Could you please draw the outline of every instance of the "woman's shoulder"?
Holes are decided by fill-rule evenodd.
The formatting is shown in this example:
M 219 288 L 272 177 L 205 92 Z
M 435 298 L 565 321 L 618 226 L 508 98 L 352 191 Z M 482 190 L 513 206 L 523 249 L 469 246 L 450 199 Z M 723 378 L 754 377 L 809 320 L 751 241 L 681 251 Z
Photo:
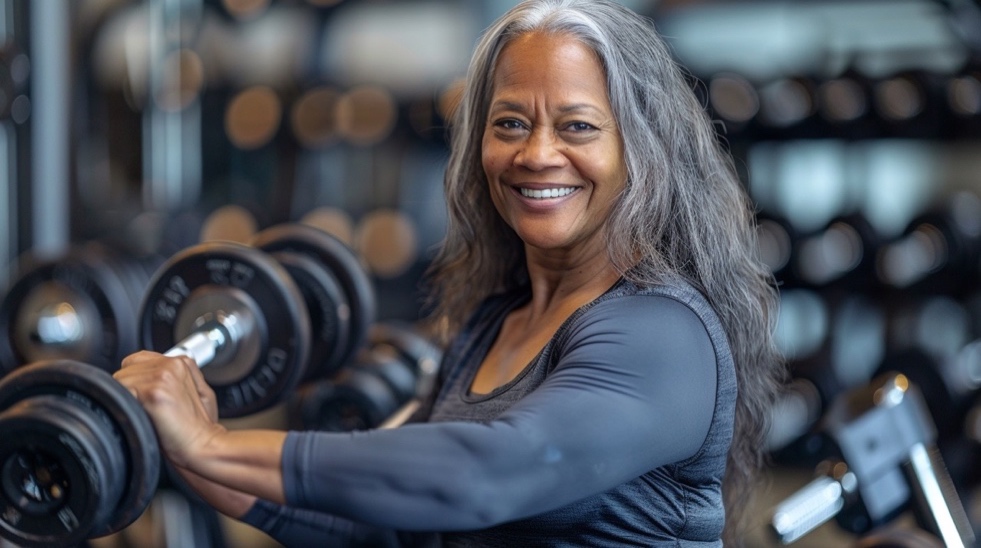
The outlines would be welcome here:
M 662 283 L 642 285 L 622 280 L 611 289 L 572 316 L 567 323 L 563 339 L 587 337 L 596 333 L 617 332 L 628 338 L 636 337 L 647 340 L 651 344 L 661 344 L 665 342 L 657 333 L 681 335 L 689 342 L 700 339 L 710 341 L 718 359 L 729 360 L 731 355 L 726 335 L 721 322 L 707 299 L 692 285 L 682 280 L 669 280 Z
M 599 317 L 610 316 L 623 320 L 633 319 L 646 322 L 662 319 L 670 320 L 682 316 L 696 317 L 708 327 L 719 322 L 715 313 L 708 301 L 694 286 L 680 279 L 674 279 L 654 284 L 641 285 L 622 278 L 612 288 L 580 310 L 572 319 L 594 319 Z
M 605 300 L 628 299 L 635 297 L 662 297 L 674 300 L 689 306 L 700 309 L 705 308 L 711 312 L 712 308 L 703 294 L 689 282 L 681 278 L 668 278 L 655 283 L 641 284 L 622 278 L 616 285 L 598 299 L 597 303 Z

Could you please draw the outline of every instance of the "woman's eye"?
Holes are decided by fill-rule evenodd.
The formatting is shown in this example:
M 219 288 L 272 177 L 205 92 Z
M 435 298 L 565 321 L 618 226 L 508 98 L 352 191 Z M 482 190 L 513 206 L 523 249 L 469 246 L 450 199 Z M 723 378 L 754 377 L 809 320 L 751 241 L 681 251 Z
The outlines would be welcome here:
M 504 119 L 496 122 L 495 125 L 501 129 L 510 130 L 515 130 L 520 129 L 524 126 L 518 121 L 513 119 Z
M 589 131 L 595 129 L 594 125 L 584 122 L 573 122 L 567 126 L 568 129 L 575 132 L 580 132 Z

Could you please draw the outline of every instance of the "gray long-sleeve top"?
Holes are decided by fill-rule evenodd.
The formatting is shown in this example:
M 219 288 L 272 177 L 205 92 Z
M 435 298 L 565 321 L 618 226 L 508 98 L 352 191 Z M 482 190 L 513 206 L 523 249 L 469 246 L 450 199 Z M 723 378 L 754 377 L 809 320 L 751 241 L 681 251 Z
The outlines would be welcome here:
M 622 280 L 604 295 L 572 314 L 538 356 L 514 380 L 487 395 L 472 394 L 468 389 L 506 314 L 528 300 L 526 294 L 499 296 L 484 303 L 445 354 L 440 384 L 417 422 L 391 430 L 348 433 L 290 432 L 284 445 L 283 470 L 287 507 L 260 501 L 242 518 L 288 545 L 458 545 L 462 546 L 557 545 L 719 546 L 724 520 L 721 487 L 731 435 L 736 391 L 733 363 L 721 324 L 703 296 L 685 284 L 640 289 Z

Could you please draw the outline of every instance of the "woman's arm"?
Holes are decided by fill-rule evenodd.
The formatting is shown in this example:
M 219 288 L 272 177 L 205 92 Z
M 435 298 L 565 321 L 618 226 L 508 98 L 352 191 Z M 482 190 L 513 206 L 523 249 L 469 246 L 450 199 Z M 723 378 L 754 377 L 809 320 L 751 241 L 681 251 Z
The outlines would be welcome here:
M 574 329 L 558 366 L 539 388 L 496 419 L 486 423 L 457 422 L 414 424 L 391 430 L 347 433 L 250 431 L 228 432 L 209 417 L 202 402 L 214 399 L 194 365 L 148 355 L 162 367 L 144 367 L 132 362 L 116 374 L 147 407 L 158 429 L 166 455 L 178 465 L 226 487 L 266 499 L 366 523 L 403 530 L 454 530 L 479 528 L 547 511 L 611 488 L 655 468 L 691 456 L 702 444 L 712 419 L 716 394 L 717 368 L 715 352 L 704 325 L 694 312 L 675 300 L 656 296 L 606 301 L 593 307 L 585 320 Z

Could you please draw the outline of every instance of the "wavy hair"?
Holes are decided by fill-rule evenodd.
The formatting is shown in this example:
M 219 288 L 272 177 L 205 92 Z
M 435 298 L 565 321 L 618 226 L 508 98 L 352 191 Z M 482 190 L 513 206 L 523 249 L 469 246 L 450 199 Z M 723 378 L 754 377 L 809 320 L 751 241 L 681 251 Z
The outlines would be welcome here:
M 753 209 L 730 156 L 720 144 L 711 121 L 686 76 L 655 29 L 651 21 L 610 0 L 528 0 L 516 6 L 485 31 L 474 50 L 462 99 L 451 122 L 451 152 L 444 182 L 448 213 L 448 232 L 428 274 L 433 315 L 448 337 L 456 332 L 478 303 L 488 295 L 526 283 L 526 264 L 521 240 L 494 210 L 481 161 L 481 144 L 492 93 L 493 71 L 502 48 L 519 35 L 534 31 L 571 35 L 596 53 L 606 73 L 610 103 L 623 139 L 628 182 L 612 211 L 608 226 L 608 254 L 622 276 L 643 287 L 681 276 L 705 295 L 722 321 L 735 361 L 738 385 L 734 435 L 724 485 L 727 545 L 738 544 L 739 529 L 752 484 L 763 463 L 762 443 L 768 408 L 783 377 L 783 367 L 772 337 L 778 299 L 770 271 L 757 258 Z

